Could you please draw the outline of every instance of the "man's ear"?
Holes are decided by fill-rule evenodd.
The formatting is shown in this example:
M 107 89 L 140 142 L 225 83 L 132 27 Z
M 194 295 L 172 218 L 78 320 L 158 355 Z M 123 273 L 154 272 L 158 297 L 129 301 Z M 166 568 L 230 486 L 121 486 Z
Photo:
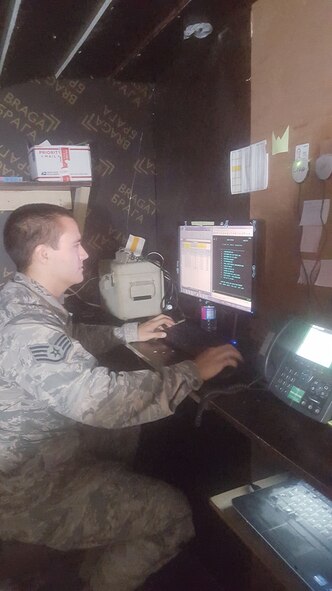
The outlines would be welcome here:
M 39 244 L 35 249 L 33 253 L 32 260 L 39 263 L 44 265 L 48 263 L 49 259 L 49 248 L 48 246 L 44 244 Z

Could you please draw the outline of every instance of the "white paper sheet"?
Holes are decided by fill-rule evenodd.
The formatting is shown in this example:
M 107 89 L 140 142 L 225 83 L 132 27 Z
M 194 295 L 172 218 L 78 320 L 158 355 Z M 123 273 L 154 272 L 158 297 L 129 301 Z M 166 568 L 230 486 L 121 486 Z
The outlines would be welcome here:
M 238 150 L 230 151 L 230 168 L 231 194 L 237 194 L 254 191 L 263 190 L 267 188 L 268 184 L 268 155 L 266 151 L 266 140 L 259 142 Z
M 315 282 L 315 285 L 323 287 L 332 287 L 332 260 L 330 259 L 324 259 L 320 261 L 320 268 L 318 276 Z
M 319 245 L 322 232 L 322 225 L 316 226 L 302 226 L 302 235 L 300 247 L 300 252 L 314 253 L 318 252 Z
M 322 219 L 324 224 L 326 223 L 328 217 L 330 205 L 330 200 L 325 198 L 324 203 L 322 208 L 323 201 L 320 199 L 314 200 L 308 200 L 304 201 L 300 225 L 305 226 L 305 225 L 318 226 L 322 225 Z

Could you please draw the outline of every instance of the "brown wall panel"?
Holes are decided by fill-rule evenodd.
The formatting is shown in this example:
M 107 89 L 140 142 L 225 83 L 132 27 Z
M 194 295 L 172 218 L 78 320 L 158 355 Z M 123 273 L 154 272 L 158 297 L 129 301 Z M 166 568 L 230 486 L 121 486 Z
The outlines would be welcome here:
M 324 151 L 332 152 L 326 141 L 332 138 L 331 67 L 332 44 L 331 37 L 332 7 L 330 0 L 278 0 L 258 0 L 252 7 L 252 55 L 251 142 L 268 139 L 268 149 L 270 156 L 268 190 L 251 194 L 251 216 L 263 218 L 266 223 L 266 257 L 262 291 L 261 318 L 264 330 L 272 319 L 285 317 L 290 314 L 299 314 L 329 323 L 331 315 L 332 291 L 328 288 L 306 287 L 297 283 L 301 263 L 300 250 L 301 230 L 299 226 L 299 216 L 304 200 L 331 197 L 332 181 L 322 182 L 317 179 L 314 169 L 315 159 Z M 301 187 L 292 180 L 291 169 L 295 154 L 295 145 L 310 143 L 310 175 Z M 272 155 L 271 150 L 272 131 L 281 136 L 289 124 L 289 152 Z M 329 237 L 325 245 L 321 242 L 318 258 L 332 258 L 331 241 Z M 330 222 L 327 227 L 327 236 L 331 236 Z M 316 258 L 316 254 L 307 254 L 305 258 Z

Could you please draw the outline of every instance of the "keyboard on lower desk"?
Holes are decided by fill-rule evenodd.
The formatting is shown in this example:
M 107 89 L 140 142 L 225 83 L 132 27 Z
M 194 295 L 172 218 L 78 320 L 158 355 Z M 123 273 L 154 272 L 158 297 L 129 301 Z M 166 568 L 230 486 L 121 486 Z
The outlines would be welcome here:
M 317 491 L 305 481 L 287 481 L 278 485 L 259 490 L 233 499 L 233 506 L 248 523 L 299 576 L 313 591 L 332 591 L 332 501 Z

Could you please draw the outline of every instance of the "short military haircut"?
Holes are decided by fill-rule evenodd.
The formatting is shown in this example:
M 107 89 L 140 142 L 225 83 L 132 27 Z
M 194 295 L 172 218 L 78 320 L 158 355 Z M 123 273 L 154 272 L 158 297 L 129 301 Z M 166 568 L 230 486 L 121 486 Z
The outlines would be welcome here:
M 4 245 L 7 252 L 15 264 L 18 271 L 25 272 L 31 264 L 33 252 L 38 245 L 43 244 L 50 246 L 55 249 L 58 247 L 59 239 L 63 233 L 63 229 L 61 223 L 61 217 L 66 217 L 73 218 L 72 213 L 68 210 L 60 206 L 44 203 L 38 204 L 30 204 L 21 206 L 12 212 L 5 223 L 4 232 Z

